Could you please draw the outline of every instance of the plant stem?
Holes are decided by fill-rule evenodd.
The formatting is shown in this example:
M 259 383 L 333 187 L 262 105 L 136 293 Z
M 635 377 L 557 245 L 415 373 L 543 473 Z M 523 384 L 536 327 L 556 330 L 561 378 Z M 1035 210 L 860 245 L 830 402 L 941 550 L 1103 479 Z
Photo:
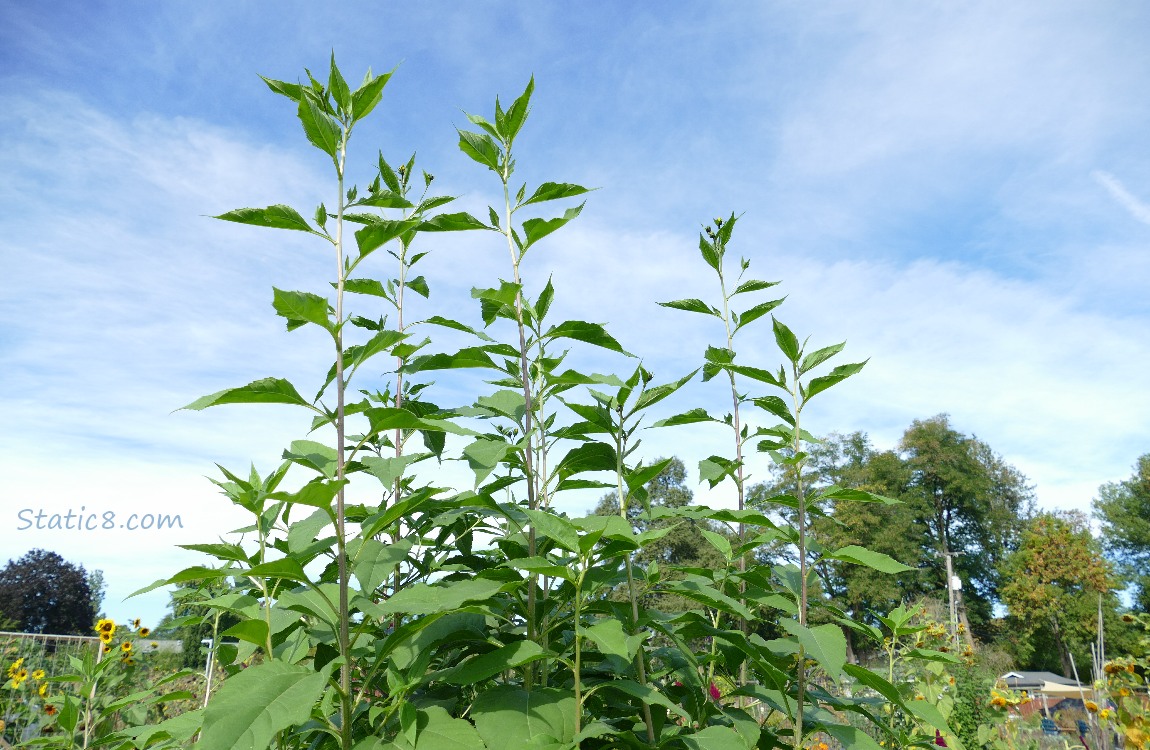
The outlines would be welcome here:
M 345 281 L 343 242 L 344 196 L 344 173 L 347 141 L 350 133 L 349 125 L 343 127 L 337 167 L 338 177 L 338 192 L 336 226 L 337 291 L 336 298 L 335 333 L 336 367 L 335 379 L 337 399 L 336 420 L 337 459 L 336 478 L 340 484 L 336 498 L 336 533 L 339 586 L 339 651 L 343 661 L 340 668 L 340 690 L 341 712 L 340 737 L 342 750 L 350 750 L 352 744 L 351 727 L 352 707 L 351 703 L 349 629 L 348 614 L 349 586 L 345 531 L 345 491 L 343 485 L 345 469 L 345 389 L 342 326 L 343 318 L 343 301 Z
M 795 463 L 796 485 L 798 548 L 800 579 L 799 624 L 806 628 L 807 620 L 808 601 L 805 500 L 802 473 L 803 462 L 799 461 Z M 796 723 L 794 742 L 794 750 L 801 750 L 803 734 L 803 715 L 806 684 L 806 669 L 805 650 L 800 642 L 798 649 L 797 681 L 798 685 Z M 796 458 L 802 449 L 800 418 L 801 411 L 798 363 L 792 363 L 793 378 L 791 395 L 793 400 L 795 417 L 793 447 Z
M 519 340 L 520 365 L 524 399 L 524 435 L 526 443 L 523 455 L 529 509 L 538 510 L 538 500 L 535 490 L 535 474 L 533 468 L 533 403 L 523 311 L 523 297 L 521 288 L 516 291 L 515 309 Z M 501 175 L 505 202 L 505 234 L 513 267 L 513 283 L 521 285 L 519 269 L 520 257 L 517 253 L 512 234 L 512 209 L 508 182 L 510 177 L 511 152 L 510 143 L 505 143 L 505 167 Z M 536 591 L 539 575 L 534 573 L 530 575 L 526 616 L 528 641 L 537 641 L 536 603 Z M 537 551 L 536 531 L 533 525 L 528 534 L 529 556 L 534 557 Z M 532 663 L 527 669 L 526 689 L 530 690 L 534 682 L 535 667 Z
M 623 458 L 626 445 L 624 419 L 620 416 L 619 430 L 616 434 L 617 474 L 617 492 L 621 518 L 627 522 L 627 498 L 630 494 L 624 492 L 623 481 Z M 633 574 L 633 564 L 630 553 L 626 554 L 625 562 L 628 590 L 632 615 L 631 631 L 633 635 L 637 634 L 639 617 L 639 612 Z M 655 734 L 651 710 L 647 700 L 642 700 L 642 709 L 645 726 L 649 744 L 655 744 Z M 645 655 L 645 647 L 641 642 L 635 658 L 638 679 L 641 685 L 647 686 Z

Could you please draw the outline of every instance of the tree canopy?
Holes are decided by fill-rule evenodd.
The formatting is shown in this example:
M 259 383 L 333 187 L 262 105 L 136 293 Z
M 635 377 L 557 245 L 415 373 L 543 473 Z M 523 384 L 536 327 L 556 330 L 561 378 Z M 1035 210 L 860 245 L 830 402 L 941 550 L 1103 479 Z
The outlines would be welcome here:
M 0 571 L 0 619 L 7 618 L 13 620 L 19 629 L 26 632 L 69 635 L 78 634 L 90 635 L 96 616 L 96 609 L 88 575 L 83 567 L 67 562 L 57 553 L 35 548 L 17 560 L 11 561 Z
M 1130 479 L 1114 483 L 1103 484 L 1093 504 L 1094 512 L 1101 522 L 1101 533 L 1107 554 L 1116 564 L 1128 582 L 1134 585 L 1136 600 L 1141 611 L 1150 611 L 1150 452 L 1140 457 L 1134 467 L 1134 472 Z

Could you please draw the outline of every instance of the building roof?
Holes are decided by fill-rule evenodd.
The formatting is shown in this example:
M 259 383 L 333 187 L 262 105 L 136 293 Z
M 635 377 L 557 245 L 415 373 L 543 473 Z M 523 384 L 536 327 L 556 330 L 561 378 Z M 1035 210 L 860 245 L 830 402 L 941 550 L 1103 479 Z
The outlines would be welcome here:
M 1009 688 L 1017 690 L 1040 690 L 1048 683 L 1076 688 L 1082 686 L 1079 682 L 1048 671 L 1012 671 L 1002 675 L 999 679 L 1005 682 Z

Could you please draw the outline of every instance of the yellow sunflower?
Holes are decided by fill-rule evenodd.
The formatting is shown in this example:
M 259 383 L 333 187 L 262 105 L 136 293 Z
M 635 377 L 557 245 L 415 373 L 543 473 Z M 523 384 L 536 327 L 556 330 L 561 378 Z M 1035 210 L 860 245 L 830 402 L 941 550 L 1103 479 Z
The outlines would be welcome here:
M 113 633 L 106 631 L 100 633 L 99 637 L 101 641 L 105 644 L 110 644 L 113 639 Z
M 139 628 L 139 636 L 143 638 L 147 638 L 151 633 L 150 629 L 146 627 Z
M 103 637 L 105 633 L 110 637 L 114 635 L 116 628 L 115 620 L 107 619 L 100 619 L 94 629 Z
M 48 683 L 42 683 L 39 688 L 38 693 L 41 698 L 46 697 L 47 693 Z
M 124 641 L 120 647 L 123 653 L 128 654 L 132 652 L 133 647 L 131 641 Z
M 43 669 L 38 669 L 32 672 L 32 678 L 38 681 L 43 680 L 45 676 L 45 673 Z

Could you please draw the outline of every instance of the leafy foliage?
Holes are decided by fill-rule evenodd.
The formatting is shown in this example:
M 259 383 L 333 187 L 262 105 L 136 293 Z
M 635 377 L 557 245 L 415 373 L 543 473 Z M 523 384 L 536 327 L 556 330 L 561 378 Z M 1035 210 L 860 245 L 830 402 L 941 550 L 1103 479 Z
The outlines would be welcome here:
M 96 608 L 88 576 L 83 567 L 67 562 L 57 553 L 35 548 L 17 560 L 10 560 L 0 572 L 0 617 L 10 618 L 19 630 L 26 632 L 68 635 L 89 634 L 96 617 Z

